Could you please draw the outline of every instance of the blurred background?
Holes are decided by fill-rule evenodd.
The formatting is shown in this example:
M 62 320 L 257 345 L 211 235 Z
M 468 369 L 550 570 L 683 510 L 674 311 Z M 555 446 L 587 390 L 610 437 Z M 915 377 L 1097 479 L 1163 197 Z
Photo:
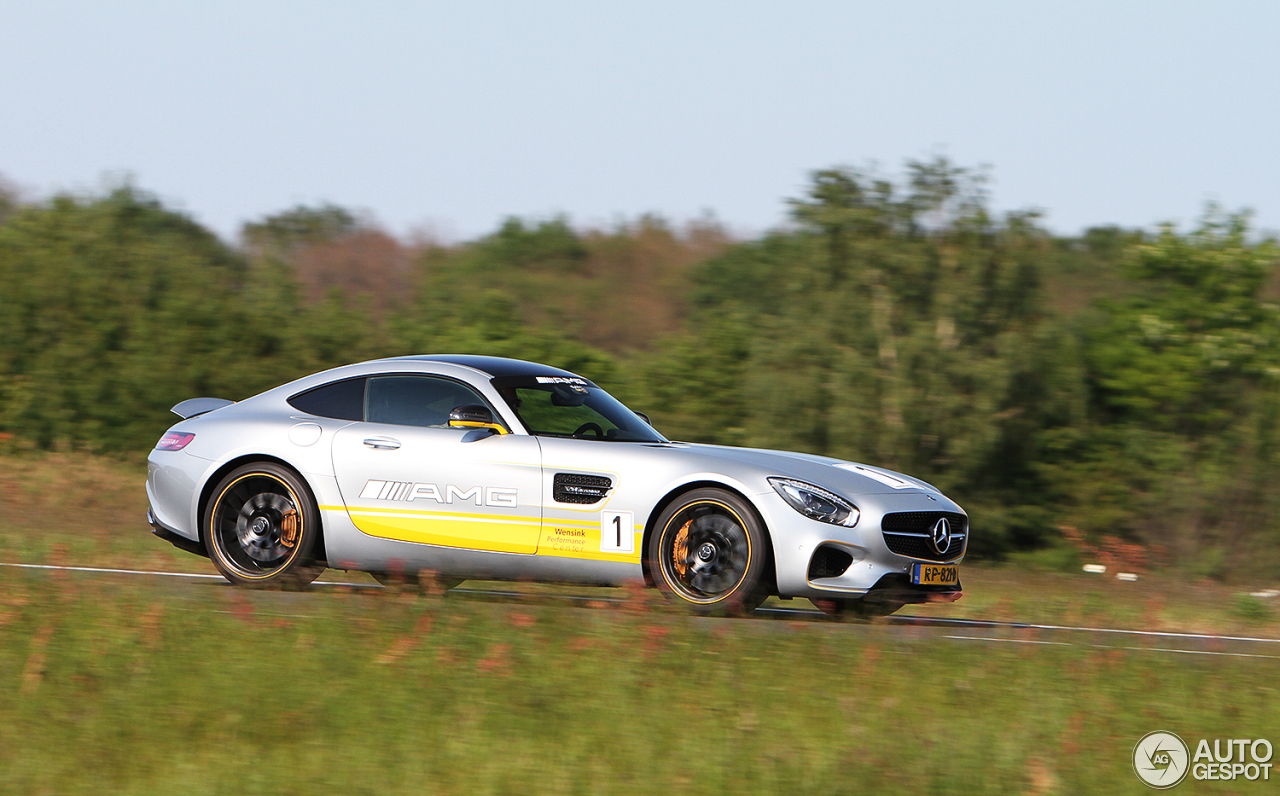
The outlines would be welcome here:
M 1274 576 L 1280 563 L 1280 330 L 1275 198 L 1278 52 L 1264 40 L 1280 21 L 1273 4 L 1224 3 L 1208 18 L 1196 4 L 872 4 L 654 3 L 627 9 L 566 2 L 531 5 L 224 3 L 200 9 L 133 1 L 119 6 L 11 5 L 0 11 L 0 174 L 0 433 L 10 450 L 70 449 L 138 461 L 169 424 L 168 406 L 199 394 L 237 399 L 321 368 L 372 357 L 425 352 L 474 352 L 540 360 L 584 373 L 645 413 L 671 438 L 808 451 L 902 469 L 955 494 L 975 517 L 974 554 L 994 558 L 1029 550 L 1070 567 L 1081 544 L 1124 551 L 1136 564 L 1171 563 L 1200 576 Z
M 1279 4 L 1268 2 L 663 2 L 636 3 L 66 2 L 0 3 L 0 793 L 210 794 L 813 793 L 1109 793 L 1135 787 L 1133 744 L 1155 729 L 1197 739 L 1277 738 L 1276 640 L 1280 633 L 1280 220 Z M 551 363 L 593 378 L 676 439 L 799 450 L 895 468 L 936 483 L 970 512 L 974 533 L 962 573 L 966 599 L 854 626 L 775 599 L 747 619 L 683 617 L 649 590 L 469 582 L 443 596 L 332 569 L 305 594 L 229 588 L 206 561 L 151 537 L 146 526 L 145 457 L 187 397 L 241 398 L 323 368 L 376 357 L 429 352 L 493 354 Z

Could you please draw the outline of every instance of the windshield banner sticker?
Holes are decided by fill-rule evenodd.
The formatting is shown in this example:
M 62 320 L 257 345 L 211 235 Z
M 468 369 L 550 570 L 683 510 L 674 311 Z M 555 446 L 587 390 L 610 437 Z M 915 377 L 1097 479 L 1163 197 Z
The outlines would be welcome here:
M 584 379 L 577 377 L 552 377 L 540 376 L 535 378 L 538 384 L 562 384 L 584 388 L 588 386 L 588 382 Z

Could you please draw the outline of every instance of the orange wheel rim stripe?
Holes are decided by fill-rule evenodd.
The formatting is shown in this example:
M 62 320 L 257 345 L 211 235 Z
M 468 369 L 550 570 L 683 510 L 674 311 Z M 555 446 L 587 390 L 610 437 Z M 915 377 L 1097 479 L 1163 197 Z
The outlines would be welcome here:
M 698 599 L 686 595 L 683 590 L 671 582 L 663 565 L 659 567 L 668 586 L 678 593 L 682 599 L 699 604 L 712 604 L 725 600 L 737 590 L 750 569 L 754 553 L 749 529 L 747 525 L 733 508 L 720 501 L 708 499 L 704 499 L 689 503 L 673 516 L 664 527 L 660 537 L 660 542 L 665 539 L 673 521 L 687 509 L 705 504 L 717 506 L 725 510 L 736 520 L 743 531 L 746 539 L 748 556 L 746 565 L 743 572 L 743 577 L 728 592 L 718 597 L 707 599 Z M 688 523 L 680 529 L 687 532 Z
M 265 472 L 252 472 L 241 476 L 230 483 L 224 488 L 215 501 L 211 520 L 216 523 L 223 498 L 232 487 L 244 480 L 255 477 L 261 477 L 269 479 L 279 484 L 285 488 L 296 509 L 301 503 L 297 496 L 288 484 L 284 482 L 276 476 Z M 272 577 L 291 564 L 293 560 L 297 556 L 300 546 L 295 544 L 288 559 L 271 572 L 260 575 L 244 574 L 239 567 L 229 562 L 223 554 L 216 540 L 212 546 L 219 559 L 227 569 L 234 571 L 238 577 L 253 580 L 263 580 Z M 299 511 L 295 539 L 301 540 L 304 532 L 304 521 Z M 210 526 L 209 532 L 216 535 L 216 529 Z

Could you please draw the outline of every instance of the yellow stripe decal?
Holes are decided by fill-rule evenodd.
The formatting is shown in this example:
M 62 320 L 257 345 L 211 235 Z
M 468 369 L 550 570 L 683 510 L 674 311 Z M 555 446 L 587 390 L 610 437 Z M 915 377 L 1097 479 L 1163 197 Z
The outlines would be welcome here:
M 543 523 L 586 528 L 592 528 L 599 527 L 600 523 L 598 519 L 594 521 L 590 521 L 575 519 L 561 519 L 544 517 Z
M 482 523 L 423 517 L 373 517 L 361 515 L 351 518 L 359 530 L 371 536 L 401 541 L 495 552 L 531 554 L 536 552 L 538 537 L 536 526 L 510 523 Z
M 356 528 L 368 535 L 386 539 L 462 549 L 496 552 L 531 554 L 574 559 L 623 562 L 640 562 L 644 524 L 635 524 L 636 538 L 632 553 L 600 553 L 600 521 L 478 514 L 469 514 L 396 508 L 348 507 L 337 505 L 322 505 L 321 510 L 347 512 Z M 585 532 L 580 534 L 556 534 L 556 528 Z
M 501 518 L 471 517 L 463 515 L 454 515 L 426 516 L 410 513 L 376 513 L 352 510 L 350 514 L 354 517 L 375 517 L 383 520 L 404 519 L 423 521 L 451 522 L 481 524 L 494 524 L 540 528 L 542 524 L 536 520 L 527 520 L 516 518 L 505 519 Z
M 460 518 L 497 520 L 505 522 L 525 522 L 540 523 L 541 519 L 537 516 L 519 516 L 439 511 L 418 510 L 407 508 L 389 508 L 354 506 L 345 507 L 337 506 L 324 506 L 325 509 L 344 510 L 354 514 L 358 513 L 371 515 L 380 514 L 403 516 L 438 517 L 448 519 Z
M 637 530 L 633 553 L 607 553 L 599 551 L 600 541 L 598 531 L 595 535 L 586 537 L 582 545 L 575 545 L 572 539 L 556 538 L 554 524 L 543 527 L 543 533 L 537 555 L 583 560 L 637 563 L 641 560 L 640 550 L 643 528 Z
M 543 520 L 533 516 L 520 516 L 462 513 L 442 511 L 430 511 L 400 508 L 350 507 L 326 505 L 318 507 L 322 510 L 347 511 L 353 513 L 407 516 L 440 517 L 449 519 L 460 518 L 496 520 L 506 522 L 524 522 L 556 524 L 587 528 L 599 527 L 599 520 L 565 519 L 547 519 Z M 643 530 L 644 526 L 637 523 L 635 530 Z

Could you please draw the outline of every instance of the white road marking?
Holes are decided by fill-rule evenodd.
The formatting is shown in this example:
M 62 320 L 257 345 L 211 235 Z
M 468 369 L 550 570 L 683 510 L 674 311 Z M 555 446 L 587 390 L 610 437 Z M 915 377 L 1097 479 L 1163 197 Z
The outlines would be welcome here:
M 1280 644 L 1280 639 L 1155 631 L 1066 626 L 963 619 L 903 616 L 889 618 L 894 624 L 940 626 L 955 625 L 991 628 L 1027 629 L 1108 634 L 1119 634 L 1179 639 Z M 131 575 L 140 575 L 202 579 L 226 581 L 221 575 L 123 569 L 0 562 L 0 567 Z M 537 595 L 521 592 L 458 588 L 449 591 L 465 594 L 522 597 L 532 596 L 584 601 L 623 602 L 617 598 L 602 597 L 582 597 L 571 595 Z M 1166 648 L 1126 647 L 1103 645 L 1090 645 L 1096 648 L 1169 652 L 1173 653 L 1280 659 L 1280 656 Z M 968 636 L 943 636 L 950 639 L 1057 645 L 1072 645 L 1067 642 L 1059 642 Z M 326 586 L 345 586 L 355 588 L 384 588 L 376 584 L 366 584 L 318 581 L 313 585 Z M 763 609 L 770 612 L 821 615 L 818 611 L 776 607 Z
M 142 575 L 201 579 L 209 579 L 227 582 L 223 576 L 210 574 L 135 570 L 87 567 L 12 563 L 0 563 L 0 566 L 30 569 L 87 572 L 113 574 Z M 375 584 L 355 584 L 349 583 L 316 581 L 311 585 L 330 586 L 349 586 L 357 588 L 383 588 Z
M 987 641 L 1045 645 L 1076 646 L 1067 642 L 1060 642 L 1040 640 L 1022 639 L 1013 639 L 994 637 L 986 637 L 964 636 L 946 635 L 942 638 L 960 640 L 970 640 Z
M 1090 645 L 1096 648 L 1105 649 L 1117 649 L 1137 651 L 1146 651 L 1201 655 L 1255 658 L 1274 659 L 1280 659 L 1280 656 L 1249 653 L 1241 653 L 1200 650 L 1191 650 L 1171 648 L 1117 647 L 1106 645 Z
M 1280 656 L 1251 653 L 1224 652 L 1203 650 L 1189 650 L 1185 649 L 1127 646 L 1117 646 L 1097 644 L 1083 645 L 1097 649 L 1169 653 L 1249 658 L 1280 659 Z M 946 635 L 942 638 L 957 640 L 969 640 L 995 642 L 1067 646 L 1082 646 L 1066 642 L 1059 642 L 1038 640 L 989 637 Z
M 0 563 L 0 566 L 29 569 L 92 572 L 116 574 L 145 575 L 225 580 L 221 575 L 216 575 L 193 573 L 182 573 L 155 571 L 146 571 L 104 568 L 31 564 L 13 563 Z
M 926 624 L 936 626 L 949 624 L 991 628 L 1054 630 L 1097 633 L 1123 634 L 1158 637 L 1266 643 L 1280 643 L 1280 639 L 1270 638 L 1228 636 L 1174 632 L 1067 626 L 981 620 L 956 619 L 941 617 L 937 618 L 908 616 L 897 616 L 888 618 L 895 624 Z

